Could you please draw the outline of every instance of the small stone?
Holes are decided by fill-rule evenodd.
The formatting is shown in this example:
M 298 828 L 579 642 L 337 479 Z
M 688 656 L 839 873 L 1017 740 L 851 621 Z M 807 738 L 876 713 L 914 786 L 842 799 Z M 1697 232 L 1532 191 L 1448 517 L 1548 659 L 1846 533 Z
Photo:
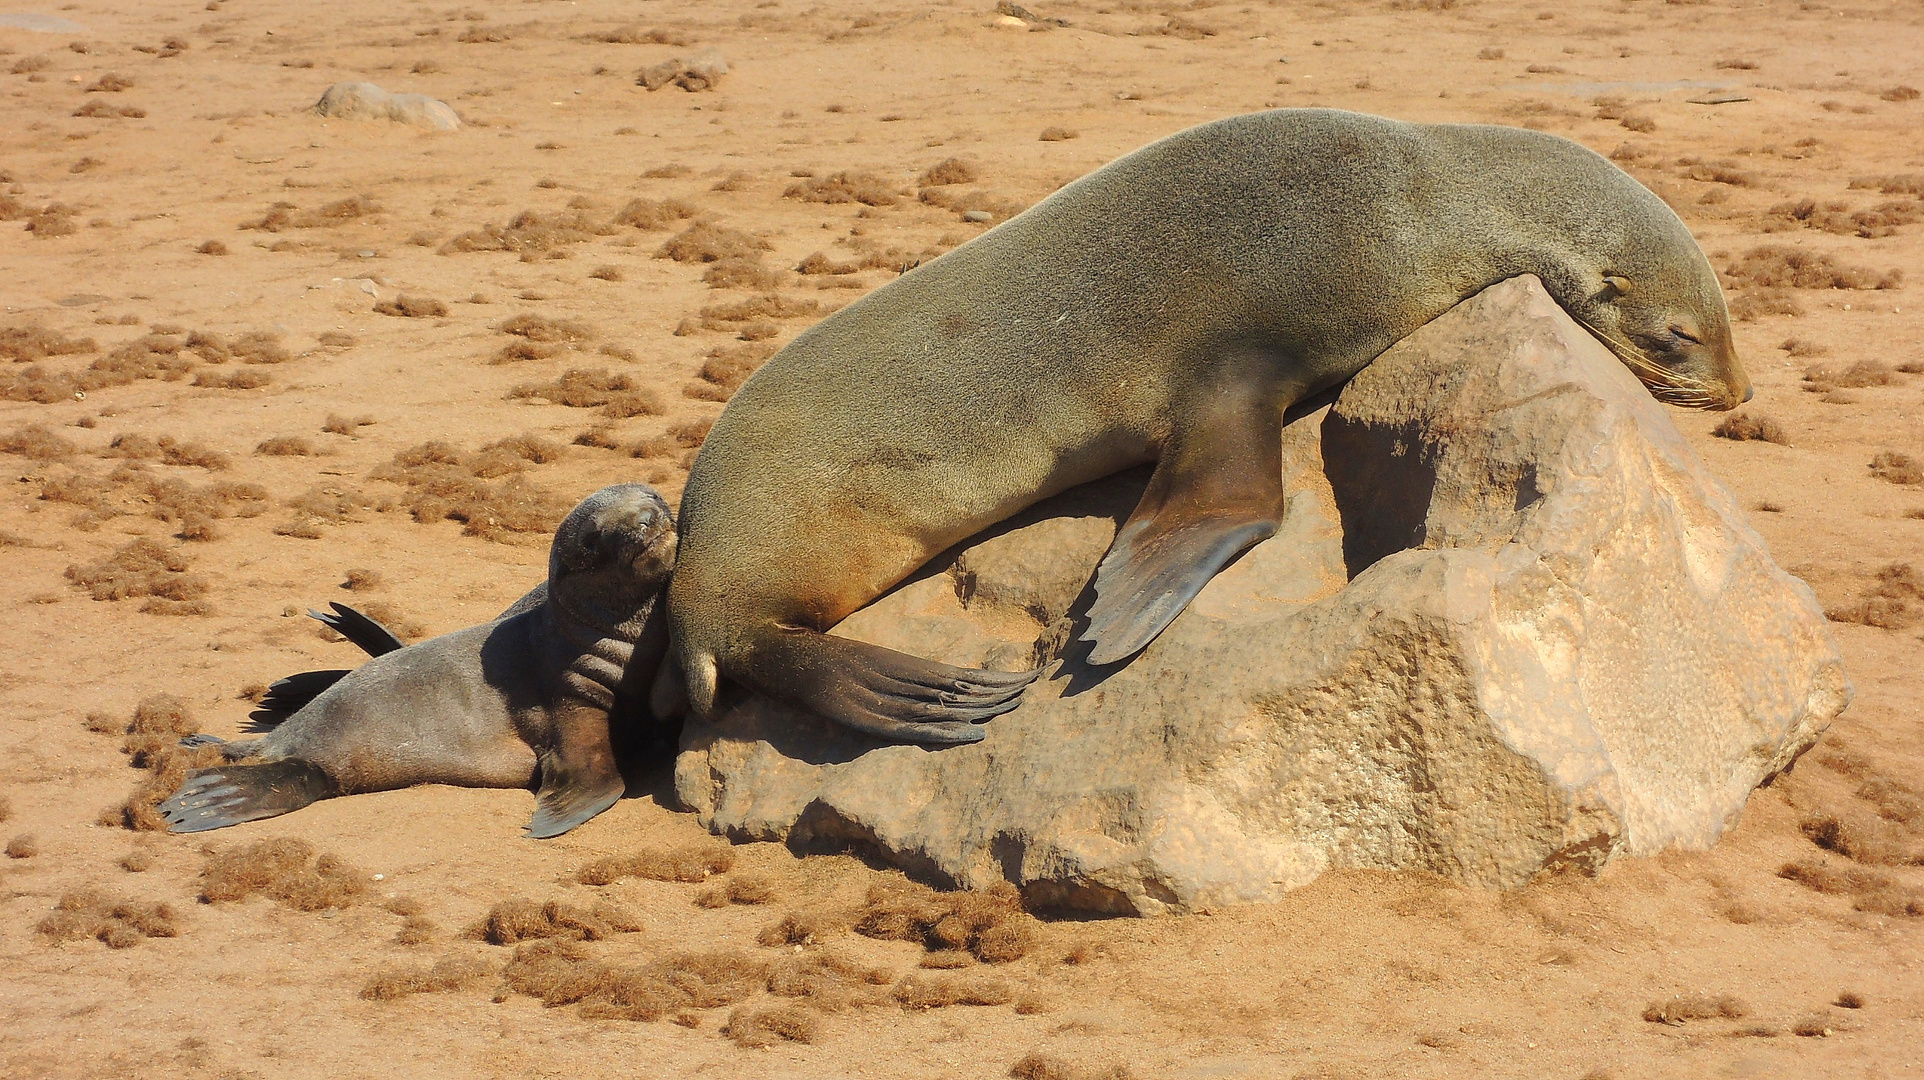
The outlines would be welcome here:
M 993 214 L 989 211 L 977 209 L 965 211 L 961 216 L 963 221 L 973 223 L 984 223 L 992 220 Z
M 387 120 L 440 130 L 452 131 L 461 128 L 459 117 L 447 103 L 421 94 L 389 92 L 372 83 L 344 82 L 329 86 L 312 110 L 323 117 L 363 120 Z

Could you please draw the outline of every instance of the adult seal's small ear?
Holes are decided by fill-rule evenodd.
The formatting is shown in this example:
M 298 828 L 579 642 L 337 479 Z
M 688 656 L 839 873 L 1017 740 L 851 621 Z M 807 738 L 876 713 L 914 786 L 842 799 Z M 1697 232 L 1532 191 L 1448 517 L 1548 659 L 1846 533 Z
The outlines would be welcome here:
M 613 751 L 611 713 L 638 708 L 667 644 L 660 600 L 677 549 L 673 516 L 657 492 L 632 483 L 597 491 L 565 517 L 551 548 L 549 578 L 493 621 L 406 647 L 359 624 L 339 604 L 334 617 L 357 630 L 356 642 L 380 654 L 358 669 L 307 680 L 317 692 L 263 738 L 220 744 L 229 762 L 191 774 L 178 792 L 158 807 L 174 832 L 205 831 L 287 813 L 319 799 L 431 783 L 476 787 L 535 787 L 537 803 L 527 835 L 546 838 L 568 831 L 612 805 L 626 790 Z

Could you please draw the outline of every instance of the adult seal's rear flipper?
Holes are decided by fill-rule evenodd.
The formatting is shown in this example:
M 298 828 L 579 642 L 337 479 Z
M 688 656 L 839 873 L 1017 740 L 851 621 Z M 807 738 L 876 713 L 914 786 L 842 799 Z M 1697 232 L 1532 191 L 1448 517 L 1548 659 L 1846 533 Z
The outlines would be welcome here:
M 742 679 L 766 695 L 795 702 L 840 724 L 890 741 L 940 746 L 977 742 L 985 736 L 978 723 L 1016 708 L 1025 689 L 1039 672 L 1007 672 L 957 668 L 866 643 L 794 628 L 776 628 L 763 632 L 752 651 Z
M 1276 533 L 1285 501 L 1281 480 L 1281 412 L 1257 404 L 1236 415 L 1220 415 L 1177 434 L 1166 448 L 1137 509 L 1123 525 L 1096 572 L 1095 593 L 1082 639 L 1091 646 L 1086 660 L 1094 665 L 1116 664 L 1140 651 L 1173 621 L 1213 576 L 1243 551 Z
M 579 826 L 615 804 L 625 792 L 625 782 L 620 773 L 612 747 L 608 712 L 599 708 L 579 705 L 558 709 L 555 718 L 555 746 L 538 754 L 539 778 L 536 810 L 526 830 L 527 837 L 541 839 L 556 837 Z
M 225 765 L 191 772 L 179 792 L 156 806 L 172 833 L 185 833 L 206 831 L 284 814 L 339 793 L 334 781 L 311 762 L 291 758 L 267 763 Z

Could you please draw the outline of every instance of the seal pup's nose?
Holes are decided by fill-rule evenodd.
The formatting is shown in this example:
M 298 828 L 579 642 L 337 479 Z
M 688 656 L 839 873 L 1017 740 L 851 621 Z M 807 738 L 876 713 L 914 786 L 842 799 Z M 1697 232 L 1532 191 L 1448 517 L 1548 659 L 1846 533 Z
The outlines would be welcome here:
M 1748 403 L 1754 396 L 1754 386 L 1746 387 L 1745 393 L 1742 399 L 1743 403 Z

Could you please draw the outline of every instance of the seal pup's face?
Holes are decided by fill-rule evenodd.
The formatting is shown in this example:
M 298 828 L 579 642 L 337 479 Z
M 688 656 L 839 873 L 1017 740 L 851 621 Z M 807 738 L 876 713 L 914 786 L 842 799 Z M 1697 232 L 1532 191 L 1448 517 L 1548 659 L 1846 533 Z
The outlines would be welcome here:
M 1751 383 L 1734 349 L 1726 306 L 1713 269 L 1690 240 L 1694 259 L 1676 259 L 1674 244 L 1635 244 L 1607 263 L 1586 285 L 1585 295 L 1570 312 L 1617 355 L 1660 401 L 1694 409 L 1729 410 L 1750 399 Z
M 551 550 L 550 569 L 551 588 L 562 581 L 591 583 L 597 590 L 607 590 L 604 601 L 645 598 L 664 587 L 673 570 L 677 539 L 672 513 L 658 493 L 646 484 L 624 484 L 601 489 L 584 500 L 567 516 L 557 530 Z

